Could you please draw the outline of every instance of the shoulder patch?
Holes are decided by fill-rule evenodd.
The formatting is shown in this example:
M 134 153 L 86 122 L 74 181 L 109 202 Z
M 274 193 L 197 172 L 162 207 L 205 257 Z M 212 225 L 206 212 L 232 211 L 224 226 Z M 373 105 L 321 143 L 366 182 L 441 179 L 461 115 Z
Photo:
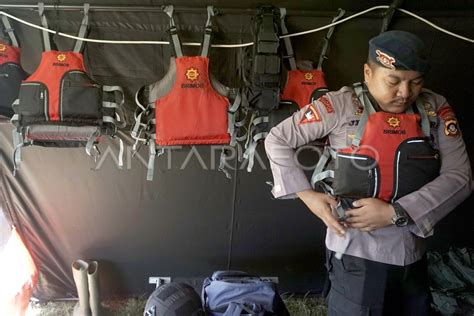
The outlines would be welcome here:
M 444 122 L 444 132 L 446 136 L 449 136 L 454 137 L 459 135 L 460 133 L 458 125 L 458 122 L 456 118 L 453 110 L 451 106 L 447 105 L 445 105 L 438 110 L 438 114 L 440 117 Z
M 323 96 L 319 98 L 318 101 L 320 101 L 323 105 L 324 106 L 327 113 L 334 113 L 334 109 L 331 103 L 327 97 L 325 96 Z
M 299 123 L 299 124 L 303 124 L 321 121 L 321 117 L 317 109 L 314 105 L 315 104 L 310 104 L 307 109 L 304 113 L 302 118 Z

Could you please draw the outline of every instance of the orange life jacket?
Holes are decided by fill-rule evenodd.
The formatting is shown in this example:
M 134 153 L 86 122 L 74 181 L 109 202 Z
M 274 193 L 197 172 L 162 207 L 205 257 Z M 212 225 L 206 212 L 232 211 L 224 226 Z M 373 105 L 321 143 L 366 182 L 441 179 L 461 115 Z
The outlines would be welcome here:
M 4 31 L 0 28 L 0 115 L 9 119 L 13 116 L 14 113 L 12 108 L 12 104 L 18 97 L 21 81 L 27 77 L 27 73 L 21 67 L 19 43 L 7 17 L 1 16 L 2 22 L 4 27 Z M 8 33 L 9 38 L 8 40 L 3 32 Z

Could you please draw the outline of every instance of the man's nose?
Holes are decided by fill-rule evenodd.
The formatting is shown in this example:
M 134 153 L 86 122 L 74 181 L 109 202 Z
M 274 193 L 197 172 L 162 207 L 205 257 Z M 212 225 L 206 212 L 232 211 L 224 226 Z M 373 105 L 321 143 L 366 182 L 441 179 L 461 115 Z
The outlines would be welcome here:
M 397 96 L 402 98 L 407 99 L 411 96 L 411 90 L 410 86 L 408 82 L 401 82 L 398 88 Z

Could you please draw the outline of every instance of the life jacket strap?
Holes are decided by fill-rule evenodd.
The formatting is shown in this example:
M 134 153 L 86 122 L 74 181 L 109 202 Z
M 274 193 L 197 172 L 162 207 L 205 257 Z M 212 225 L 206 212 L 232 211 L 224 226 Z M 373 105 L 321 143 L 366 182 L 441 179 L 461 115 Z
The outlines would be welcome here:
M 287 37 L 286 36 L 283 40 L 285 46 L 286 52 L 290 67 L 290 70 L 295 70 L 297 69 L 296 62 L 293 49 L 291 42 L 291 38 Z M 286 35 L 288 34 L 288 30 L 285 23 L 286 11 L 287 13 L 286 8 L 280 8 L 281 33 L 282 35 Z
M 84 16 L 82 20 L 81 24 L 77 37 L 81 38 L 85 38 L 89 25 L 89 14 L 90 4 L 88 3 L 84 3 Z M 73 52 L 80 53 L 83 51 L 84 46 L 85 42 L 81 40 L 76 40 L 75 47 L 74 45 Z
M 212 33 L 212 19 L 215 15 L 215 11 L 213 6 L 207 6 L 207 10 L 208 16 L 207 21 L 205 27 L 204 39 L 203 40 L 201 54 L 202 57 L 208 57 L 209 53 L 211 39 Z
M 177 57 L 182 57 L 183 55 L 180 40 L 177 31 L 176 25 L 173 16 L 174 10 L 174 6 L 172 5 L 167 5 L 163 7 L 163 11 L 167 14 L 170 19 L 170 27 L 169 31 L 171 36 L 171 41 L 174 48 L 176 58 Z
M 324 39 L 324 42 L 322 50 L 320 56 L 317 68 L 318 70 L 322 70 L 322 66 L 324 62 L 328 57 L 328 53 L 330 40 L 334 32 L 336 26 L 332 26 L 328 31 Z M 332 19 L 331 23 L 333 23 L 340 19 L 345 13 L 345 10 L 344 10 L 340 8 L 339 7 L 337 15 Z
M 19 47 L 19 43 L 15 35 L 14 30 L 11 25 L 8 18 L 7 17 L 2 15 L 2 21 L 4 28 L 4 33 L 5 31 L 8 35 L 12 46 L 17 48 Z M 0 37 L 5 38 L 5 37 L 0 27 Z

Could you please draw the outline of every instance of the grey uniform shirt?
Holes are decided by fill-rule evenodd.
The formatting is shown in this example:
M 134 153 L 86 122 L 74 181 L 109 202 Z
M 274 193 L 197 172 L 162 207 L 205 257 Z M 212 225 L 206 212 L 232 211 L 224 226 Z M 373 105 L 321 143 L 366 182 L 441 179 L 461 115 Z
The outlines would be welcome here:
M 393 225 L 367 232 L 351 229 L 351 242 L 344 253 L 374 261 L 402 266 L 410 264 L 420 259 L 425 251 L 424 237 L 432 235 L 434 225 L 472 193 L 472 173 L 464 142 L 459 132 L 452 131 L 448 134 L 446 121 L 453 119 L 454 115 L 445 98 L 427 89 L 423 89 L 420 95 L 423 99 L 425 107 L 435 119 L 436 124 L 432 124 L 431 133 L 441 157 L 441 169 L 438 177 L 418 190 L 398 199 L 397 202 L 407 211 L 413 222 L 403 228 Z M 295 149 L 327 135 L 331 145 L 334 149 L 349 147 L 356 129 L 362 108 L 351 87 L 344 87 L 337 91 L 328 93 L 325 100 L 318 100 L 308 105 L 272 129 L 264 142 L 274 179 L 273 194 L 276 198 L 297 198 L 296 193 L 312 188 L 308 179 L 294 157 Z M 327 228 L 326 243 L 327 248 L 333 251 L 340 252 L 344 250 L 344 239 L 338 236 L 331 230 Z

